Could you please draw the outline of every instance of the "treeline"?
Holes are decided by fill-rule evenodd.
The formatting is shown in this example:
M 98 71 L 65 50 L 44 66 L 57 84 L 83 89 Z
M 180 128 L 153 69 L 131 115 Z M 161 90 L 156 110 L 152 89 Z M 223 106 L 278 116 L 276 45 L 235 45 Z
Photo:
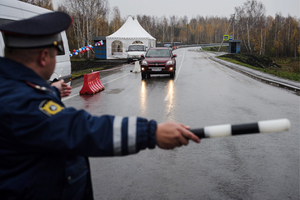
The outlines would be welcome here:
M 235 12 L 236 18 L 235 25 L 237 34 L 237 38 L 242 40 L 243 48 L 244 52 L 270 56 L 271 57 L 289 57 L 293 56 L 295 57 L 299 56 L 300 51 L 299 38 L 299 33 L 300 23 L 299 19 L 294 18 L 290 16 L 284 18 L 280 13 L 275 15 L 275 18 L 265 15 L 265 6 L 261 3 L 254 0 L 248 0 L 241 6 L 235 8 Z
M 284 17 L 279 13 L 275 15 L 275 18 L 271 16 L 266 16 L 266 9 L 264 5 L 256 0 L 247 0 L 243 5 L 234 8 L 234 14 L 230 18 L 214 16 L 208 16 L 204 17 L 199 15 L 189 20 L 187 16 L 179 17 L 174 15 L 168 17 L 164 16 L 160 17 L 155 16 L 139 15 L 135 16 L 143 28 L 153 36 L 157 41 L 157 43 L 174 42 L 180 42 L 183 44 L 221 43 L 223 38 L 226 33 L 234 38 L 242 41 L 242 52 L 247 53 L 265 55 L 271 57 L 298 57 L 300 53 L 299 32 L 300 34 L 300 20 L 291 16 Z M 114 7 L 110 13 L 109 0 L 65 0 L 64 3 L 60 4 L 57 10 L 67 12 L 74 18 L 74 22 L 72 26 L 67 32 L 71 50 L 93 43 L 92 36 L 107 36 L 115 32 L 124 24 L 127 19 L 122 18 L 118 7 Z M 22 0 L 33 4 L 53 10 L 53 8 L 51 0 Z

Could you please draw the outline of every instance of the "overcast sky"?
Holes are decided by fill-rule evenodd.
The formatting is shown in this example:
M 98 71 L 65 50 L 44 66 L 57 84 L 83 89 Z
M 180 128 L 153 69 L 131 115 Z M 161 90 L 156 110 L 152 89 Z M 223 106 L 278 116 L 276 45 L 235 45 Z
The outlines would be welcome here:
M 122 18 L 125 18 L 129 15 L 135 16 L 139 14 L 144 15 L 156 16 L 159 17 L 166 16 L 167 18 L 173 15 L 180 17 L 187 16 L 189 20 L 193 17 L 199 15 L 204 17 L 209 16 L 230 17 L 230 15 L 234 13 L 234 7 L 241 6 L 247 0 L 179 0 L 108 0 L 110 7 L 111 13 L 114 6 L 118 6 Z M 294 17 L 300 18 L 300 0 L 258 0 L 258 2 L 262 2 L 266 8 L 266 14 L 275 17 L 275 14 L 281 12 L 284 17 L 287 17 L 289 14 Z M 62 2 L 65 0 L 52 0 L 54 5 L 58 2 Z

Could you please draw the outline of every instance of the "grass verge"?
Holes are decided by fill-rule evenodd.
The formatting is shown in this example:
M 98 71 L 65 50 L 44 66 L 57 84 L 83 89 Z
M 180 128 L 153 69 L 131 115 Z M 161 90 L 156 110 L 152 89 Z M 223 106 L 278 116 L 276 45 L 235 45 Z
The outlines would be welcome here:
M 72 78 L 73 80 L 77 78 L 83 77 L 85 75 L 83 74 L 88 74 L 92 72 L 93 71 L 99 71 L 104 69 L 109 65 L 103 65 L 100 67 L 96 67 L 82 70 L 72 71 Z
M 239 54 L 228 54 L 220 56 L 217 57 L 226 61 L 241 65 L 247 67 L 270 74 L 275 75 L 275 76 L 295 81 L 300 82 L 300 59 L 299 57 L 295 58 L 273 58 L 271 59 L 264 56 L 257 55 Z M 214 51 L 212 52 L 218 51 L 219 47 L 206 47 L 202 49 L 205 51 Z M 220 51 L 224 52 L 228 52 L 228 47 L 225 47 L 223 45 Z

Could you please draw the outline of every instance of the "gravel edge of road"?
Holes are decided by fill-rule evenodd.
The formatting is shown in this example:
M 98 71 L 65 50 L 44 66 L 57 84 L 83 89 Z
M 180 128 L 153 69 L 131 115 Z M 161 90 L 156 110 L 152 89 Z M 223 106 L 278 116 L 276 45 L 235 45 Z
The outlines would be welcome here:
M 215 57 L 216 56 L 210 56 L 212 57 L 208 57 L 208 59 L 212 60 L 229 68 L 238 72 L 262 82 L 275 86 L 279 87 L 295 92 L 295 94 L 299 95 L 300 97 L 300 87 L 293 85 L 298 83 L 292 83 L 294 84 L 288 83 L 287 84 L 288 80 L 285 81 L 285 82 L 278 80 L 273 80 L 275 79 L 265 77 L 260 75 L 253 70 L 251 72 L 241 69 L 244 66 L 241 66 L 241 68 L 237 68 L 234 64 L 230 63 L 231 62 L 224 61 Z

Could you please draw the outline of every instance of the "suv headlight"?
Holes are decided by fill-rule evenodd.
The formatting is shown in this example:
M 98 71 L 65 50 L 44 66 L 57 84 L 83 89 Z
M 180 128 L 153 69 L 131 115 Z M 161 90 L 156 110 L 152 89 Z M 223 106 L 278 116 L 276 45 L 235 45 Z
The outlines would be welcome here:
M 142 61 L 142 65 L 148 65 L 147 61 Z
M 168 65 L 173 65 L 173 61 L 169 61 L 165 64 Z

